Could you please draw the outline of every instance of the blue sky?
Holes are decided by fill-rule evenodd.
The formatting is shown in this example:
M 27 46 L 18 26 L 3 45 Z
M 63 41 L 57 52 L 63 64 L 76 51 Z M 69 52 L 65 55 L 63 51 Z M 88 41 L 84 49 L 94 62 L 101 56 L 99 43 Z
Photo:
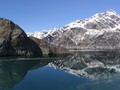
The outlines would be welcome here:
M 13 21 L 13 22 L 17 24 L 26 32 L 31 32 L 40 31 L 44 29 L 45 29 L 49 30 L 55 28 L 53 27 L 59 28 L 71 22 L 82 19 L 87 18 L 88 18 L 93 15 L 97 13 L 104 12 L 108 10 L 112 9 L 118 13 L 119 15 L 120 13 L 120 0 L 0 0 L 0 17 L 2 18 L 6 18 Z

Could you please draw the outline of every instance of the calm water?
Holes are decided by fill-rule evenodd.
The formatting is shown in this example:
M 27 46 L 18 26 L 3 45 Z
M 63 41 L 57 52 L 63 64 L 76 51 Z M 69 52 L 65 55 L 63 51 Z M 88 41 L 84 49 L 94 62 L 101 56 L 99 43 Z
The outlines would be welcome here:
M 8 57 L 0 58 L 0 90 L 120 90 L 120 52 L 110 51 L 112 52 L 88 52 L 74 53 L 70 55 L 66 56 L 49 57 L 37 58 L 30 58 L 14 57 L 12 58 Z

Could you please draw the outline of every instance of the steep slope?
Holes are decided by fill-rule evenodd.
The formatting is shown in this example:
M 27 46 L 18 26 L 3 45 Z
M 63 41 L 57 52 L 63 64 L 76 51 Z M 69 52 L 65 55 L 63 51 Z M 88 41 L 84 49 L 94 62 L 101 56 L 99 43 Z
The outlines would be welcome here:
M 38 44 L 43 53 L 44 54 L 48 55 L 52 55 L 55 54 L 53 55 L 58 54 L 66 54 L 70 52 L 66 49 L 66 48 L 58 46 L 48 43 L 44 40 L 35 38 L 33 37 L 29 37 Z
M 120 30 L 120 17 L 115 11 L 111 10 L 108 11 L 104 13 L 98 13 L 91 17 L 86 19 L 80 20 L 78 20 L 67 25 L 61 28 L 48 31 L 42 36 L 44 37 L 37 37 L 42 34 L 36 35 L 36 33 L 35 33 L 29 36 L 32 36 L 43 39 L 50 43 L 60 46 L 63 46 L 70 49 L 78 48 L 81 49 L 106 49 L 105 46 L 108 49 L 119 48 L 119 44 L 120 45 L 118 41 L 120 41 L 120 36 L 119 38 Z M 115 42 L 111 42 L 115 40 L 118 40 Z M 113 43 L 117 45 L 115 47 L 113 44 Z M 99 42 L 100 44 L 96 43 Z M 43 32 L 42 33 L 43 35 Z M 109 36 L 106 36 L 107 35 Z

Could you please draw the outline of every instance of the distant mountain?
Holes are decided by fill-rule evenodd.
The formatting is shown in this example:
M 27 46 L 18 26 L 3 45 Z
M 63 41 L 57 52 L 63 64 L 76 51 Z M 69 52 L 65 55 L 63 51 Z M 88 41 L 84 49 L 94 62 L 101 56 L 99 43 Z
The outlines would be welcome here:
M 49 31 L 45 31 L 32 33 L 27 33 L 28 36 L 32 36 L 38 38 L 43 39 L 50 43 L 60 46 L 63 46 L 69 49 L 76 49 L 74 48 L 83 49 L 116 49 L 120 48 L 120 17 L 115 11 L 111 10 L 110 10 L 103 13 L 98 13 L 91 17 L 86 19 L 80 20 L 78 20 L 69 24 L 65 25 L 65 26 L 58 29 L 54 29 Z

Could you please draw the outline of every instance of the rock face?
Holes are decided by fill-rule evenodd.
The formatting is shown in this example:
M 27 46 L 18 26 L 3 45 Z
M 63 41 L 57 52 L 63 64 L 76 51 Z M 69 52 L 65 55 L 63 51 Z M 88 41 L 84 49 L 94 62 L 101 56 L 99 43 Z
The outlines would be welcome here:
M 103 34 L 100 36 L 98 37 L 100 38 L 96 38 L 96 40 L 92 43 L 91 43 L 89 47 L 93 49 L 106 49 L 104 50 L 113 49 L 120 49 L 120 32 L 119 31 L 117 32 L 107 32 Z
M 41 56 L 42 54 L 42 52 L 39 47 L 34 41 L 27 37 L 27 36 L 23 30 L 17 25 L 13 23 L 13 22 L 6 19 L 0 18 L 0 56 L 9 56 L 18 55 L 16 56 L 20 55 L 27 56 L 37 55 Z
M 38 44 L 44 55 L 45 54 L 49 55 L 56 54 L 64 54 L 69 53 L 69 51 L 63 47 L 58 46 L 51 44 L 48 43 L 44 40 L 35 38 L 33 37 L 29 37 Z
M 72 49 L 76 49 L 74 48 L 81 49 L 120 49 L 120 17 L 115 11 L 111 10 L 108 11 L 104 13 L 98 13 L 91 17 L 86 19 L 80 20 L 78 20 L 69 24 L 65 25 L 65 26 L 58 29 L 56 29 L 48 31 L 42 31 L 41 33 L 37 33 L 29 34 L 28 32 L 28 36 L 32 36 L 43 39 L 52 44 L 60 46 L 64 46 L 65 48 Z M 41 35 L 44 37 L 39 37 Z

